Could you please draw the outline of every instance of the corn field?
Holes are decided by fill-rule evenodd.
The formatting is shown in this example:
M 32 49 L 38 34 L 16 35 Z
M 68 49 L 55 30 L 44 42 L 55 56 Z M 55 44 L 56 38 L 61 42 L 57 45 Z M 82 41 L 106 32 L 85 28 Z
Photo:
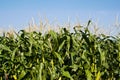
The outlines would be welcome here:
M 98 35 L 92 34 L 88 28 L 89 24 L 88 25 L 88 26 L 83 29 L 84 30 L 78 29 L 76 28 L 82 26 L 78 26 L 73 28 L 74 32 L 71 32 L 65 28 L 61 28 L 59 32 L 57 32 L 53 30 L 51 30 L 43 34 L 40 32 L 35 31 L 29 32 L 24 31 L 26 30 L 21 30 L 13 35 L 6 36 L 5 32 L 0 38 L 0 80 L 120 80 L 120 36 L 108 36 L 104 34 L 100 34 Z

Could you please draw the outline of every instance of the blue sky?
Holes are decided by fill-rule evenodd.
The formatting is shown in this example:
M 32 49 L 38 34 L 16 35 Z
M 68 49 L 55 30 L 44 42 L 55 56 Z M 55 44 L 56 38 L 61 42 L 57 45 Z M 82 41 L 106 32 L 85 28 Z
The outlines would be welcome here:
M 8 29 L 9 26 L 11 26 L 15 28 L 16 29 L 21 29 L 25 27 L 32 19 L 32 16 L 36 22 L 37 23 L 39 23 L 40 17 L 47 17 L 49 21 L 53 21 L 56 19 L 61 23 L 67 22 L 69 16 L 71 22 L 75 22 L 77 17 L 77 20 L 78 18 L 80 22 L 83 23 L 87 22 L 90 19 L 92 19 L 94 23 L 94 21 L 98 21 L 99 24 L 103 25 L 107 25 L 115 23 L 115 20 L 116 16 L 120 15 L 120 0 L 0 0 L 0 28 L 4 28 Z

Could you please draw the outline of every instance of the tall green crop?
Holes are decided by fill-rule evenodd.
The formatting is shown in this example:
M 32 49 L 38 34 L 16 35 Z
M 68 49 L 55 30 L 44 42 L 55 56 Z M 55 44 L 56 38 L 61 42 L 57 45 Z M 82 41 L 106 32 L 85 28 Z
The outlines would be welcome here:
M 112 36 L 107 36 L 103 34 L 98 35 L 92 34 L 88 28 L 90 23 L 90 21 L 89 21 L 87 26 L 83 29 L 78 29 L 79 26 L 74 27 L 74 32 L 72 33 L 65 28 L 61 28 L 59 33 L 52 30 L 49 31 L 43 34 L 40 32 L 35 31 L 31 32 L 27 32 L 24 30 L 19 31 L 19 32 L 14 35 L 10 36 L 6 36 L 6 33 L 2 36 L 0 36 L 0 80 L 8 80 L 6 79 L 13 80 L 87 80 L 114 80 L 119 80 L 120 78 L 120 36 L 116 37 Z

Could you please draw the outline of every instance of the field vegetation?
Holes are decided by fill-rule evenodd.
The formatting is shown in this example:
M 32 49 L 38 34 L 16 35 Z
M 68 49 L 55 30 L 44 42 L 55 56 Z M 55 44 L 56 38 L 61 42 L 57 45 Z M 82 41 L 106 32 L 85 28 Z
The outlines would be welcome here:
M 0 80 L 120 80 L 120 35 L 115 36 L 111 36 L 103 34 L 95 34 L 90 31 L 89 28 L 91 21 L 88 21 L 88 24 L 84 27 L 79 25 L 74 27 L 72 32 L 66 28 L 60 28 L 59 31 L 51 30 L 49 30 L 43 33 L 42 31 L 30 30 L 32 31 L 21 30 L 17 32 L 13 31 L 13 32 L 2 33 L 4 34 L 0 36 Z

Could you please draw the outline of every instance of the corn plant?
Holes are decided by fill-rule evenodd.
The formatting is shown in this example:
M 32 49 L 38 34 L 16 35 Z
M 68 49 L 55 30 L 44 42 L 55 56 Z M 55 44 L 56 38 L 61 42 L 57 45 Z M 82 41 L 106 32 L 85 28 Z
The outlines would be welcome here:
M 98 35 L 92 34 L 88 28 L 90 23 L 90 21 L 89 21 L 87 26 L 83 29 L 77 29 L 78 27 L 82 28 L 80 27 L 82 26 L 77 26 L 73 28 L 74 32 L 72 33 L 68 30 L 66 28 L 62 28 L 61 27 L 60 32 L 56 32 L 53 30 L 51 30 L 43 34 L 40 32 L 35 31 L 29 32 L 24 31 L 26 30 L 21 30 L 17 33 L 11 36 L 7 36 L 4 32 L 4 36 L 0 36 L 0 80 L 119 80 L 120 78 L 120 36 L 118 35 L 117 37 L 113 36 L 107 36 L 103 34 Z

